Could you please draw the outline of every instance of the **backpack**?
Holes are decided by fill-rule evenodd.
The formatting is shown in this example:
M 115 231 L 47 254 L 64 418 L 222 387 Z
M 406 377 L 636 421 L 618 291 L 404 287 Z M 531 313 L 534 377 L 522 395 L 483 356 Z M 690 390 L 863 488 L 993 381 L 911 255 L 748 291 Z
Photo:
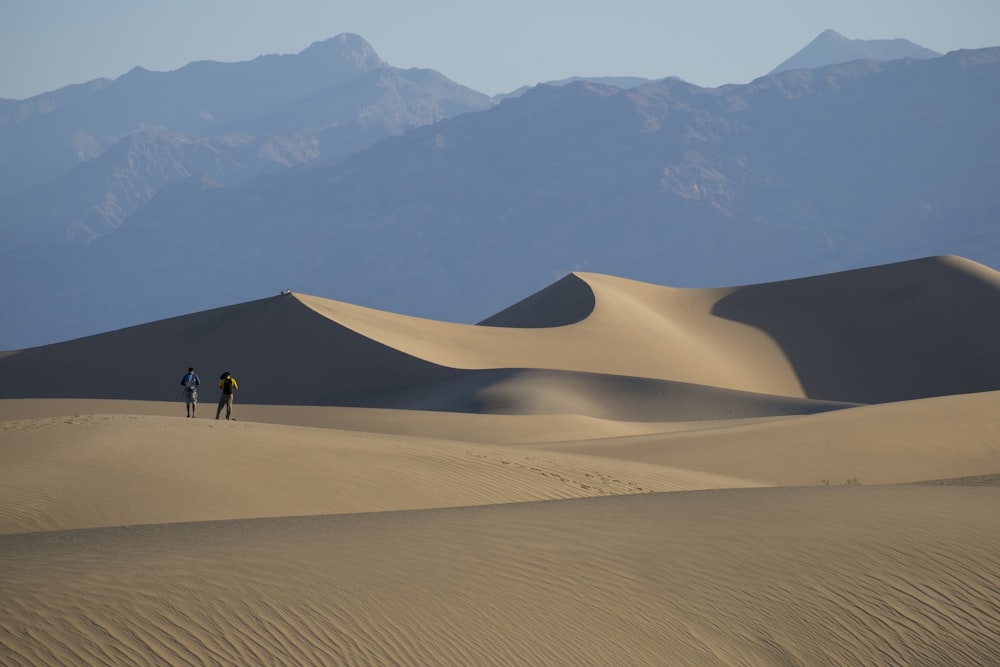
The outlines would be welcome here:
M 196 387 L 200 383 L 197 376 L 193 373 L 188 373 L 181 379 L 180 384 L 185 387 L 189 391 L 195 391 Z
M 223 393 L 228 394 L 233 394 L 233 381 L 232 377 L 226 377 L 223 382 Z

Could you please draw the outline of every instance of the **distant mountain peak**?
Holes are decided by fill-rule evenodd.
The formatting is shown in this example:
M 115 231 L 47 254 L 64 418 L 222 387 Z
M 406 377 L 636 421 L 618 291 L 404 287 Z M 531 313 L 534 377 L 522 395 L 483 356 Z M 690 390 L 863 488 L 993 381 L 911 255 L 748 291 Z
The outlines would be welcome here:
M 311 59 L 333 59 L 346 62 L 363 70 L 374 69 L 385 65 L 372 46 L 361 36 L 351 33 L 342 33 L 331 38 L 315 42 L 301 52 L 299 56 Z
M 826 29 L 813 41 L 820 40 L 832 40 L 850 41 L 849 39 L 840 33 L 832 29 Z
M 894 60 L 906 58 L 927 59 L 939 57 L 941 54 L 904 39 L 879 39 L 873 40 L 851 39 L 832 29 L 826 29 L 801 50 L 772 70 L 769 74 L 795 69 L 811 69 L 858 60 Z

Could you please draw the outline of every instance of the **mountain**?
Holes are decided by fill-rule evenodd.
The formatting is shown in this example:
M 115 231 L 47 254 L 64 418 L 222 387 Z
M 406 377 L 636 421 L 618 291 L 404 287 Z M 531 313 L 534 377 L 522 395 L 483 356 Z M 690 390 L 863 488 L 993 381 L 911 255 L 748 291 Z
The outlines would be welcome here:
M 199 174 L 220 184 L 246 180 L 266 169 L 265 161 L 259 158 L 260 148 L 251 137 L 235 135 L 219 138 L 199 138 L 150 127 L 130 134 L 100 155 L 67 171 L 50 181 L 33 187 L 24 192 L 0 200 L 0 213 L 6 222 L 0 229 L 0 243 L 10 249 L 64 242 L 86 243 L 114 230 L 132 213 L 142 207 L 160 190 L 173 182 Z
M 0 193 L 15 193 L 10 200 L 0 199 L 0 214 L 12 223 L 0 228 L 0 242 L 19 247 L 41 243 L 88 242 L 116 228 L 167 183 L 198 174 L 227 185 L 292 166 L 340 159 L 382 137 L 465 112 L 487 108 L 491 103 L 481 94 L 457 85 L 434 71 L 390 68 L 361 37 L 344 33 L 335 38 L 316 43 L 295 56 L 268 55 L 244 63 L 197 62 L 173 72 L 153 72 L 137 67 L 117 80 L 99 79 L 22 101 L 0 100 L 0 142 L 11 141 L 6 164 L 0 156 Z M 904 40 L 849 40 L 829 29 L 781 67 L 815 67 L 858 58 L 887 59 L 938 55 Z M 636 77 L 573 77 L 545 84 L 559 86 L 581 81 L 631 89 L 654 80 Z M 522 87 L 493 101 L 520 96 L 530 88 Z
M 167 183 L 201 174 L 225 185 L 235 185 L 258 174 L 279 171 L 292 166 L 340 159 L 380 138 L 454 115 L 492 106 L 493 100 L 429 70 L 403 70 L 386 65 L 360 36 L 345 34 L 313 45 L 296 55 L 271 55 L 240 63 L 196 62 L 173 72 L 151 72 L 138 67 L 114 81 L 100 80 L 80 86 L 72 86 L 18 103 L 0 105 L 0 192 L 0 240 L 7 246 L 23 247 L 41 243 L 88 242 L 118 227 Z
M 863 59 L 885 61 L 907 58 L 920 59 L 938 58 L 941 54 L 904 39 L 880 39 L 874 40 L 850 39 L 833 30 L 827 29 L 805 47 L 770 72 L 772 74 L 794 69 L 811 69 Z
M 293 168 L 234 188 L 212 188 L 195 181 L 162 192 L 116 231 L 82 248 L 23 252 L 1 257 L 2 309 L 20 315 L 4 329 L 0 348 L 53 341 L 293 289 L 391 311 L 450 321 L 476 322 L 568 272 L 590 271 L 681 287 L 759 283 L 935 255 L 954 254 L 1000 267 L 997 225 L 1000 136 L 1000 48 L 955 52 L 933 60 L 864 61 L 762 77 L 749 84 L 707 89 L 671 79 L 627 90 L 581 82 L 560 86 L 540 86 L 482 112 L 462 115 L 387 138 L 335 164 Z
M 173 72 L 154 72 L 137 67 L 113 81 L 102 80 L 61 89 L 25 100 L 0 116 L 0 181 L 5 195 L 47 180 L 87 158 L 96 155 L 135 129 L 152 125 L 196 136 L 227 133 L 249 114 L 257 116 L 278 111 L 290 102 L 347 80 L 361 72 L 385 66 L 368 44 L 358 36 L 345 34 L 313 45 L 296 55 L 265 55 L 248 62 L 222 63 L 211 61 L 194 62 Z

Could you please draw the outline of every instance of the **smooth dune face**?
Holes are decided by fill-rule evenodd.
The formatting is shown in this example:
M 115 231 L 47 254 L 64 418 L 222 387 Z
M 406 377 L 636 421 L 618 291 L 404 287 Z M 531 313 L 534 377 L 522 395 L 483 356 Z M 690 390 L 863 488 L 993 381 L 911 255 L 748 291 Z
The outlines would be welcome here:
M 267 424 L 133 415 L 87 415 L 0 423 L 4 444 L 0 456 L 0 534 L 156 523 L 169 523 L 315 514 L 336 514 L 492 504 L 659 491 L 756 486 L 752 480 L 577 455 L 551 454 L 484 444 L 409 436 Z
M 996 429 L 1000 391 L 885 404 L 779 420 L 755 420 L 736 423 L 716 422 L 712 428 L 695 428 L 655 434 L 642 434 L 545 444 L 546 449 L 673 466 L 723 475 L 737 473 L 771 485 L 862 484 L 899 484 L 926 480 L 978 476 L 1000 472 L 1000 438 Z
M 1000 281 L 995 271 L 958 258 L 934 258 L 797 281 L 721 289 L 676 289 L 594 274 L 573 274 L 476 326 L 420 320 L 307 295 L 285 295 L 0 356 L 0 664 L 811 665 L 1000 665 L 1000 434 L 996 408 L 1000 395 Z M 226 369 L 240 380 L 233 421 L 215 420 L 216 378 Z M 196 419 L 186 419 L 178 379 L 193 364 L 203 379 Z

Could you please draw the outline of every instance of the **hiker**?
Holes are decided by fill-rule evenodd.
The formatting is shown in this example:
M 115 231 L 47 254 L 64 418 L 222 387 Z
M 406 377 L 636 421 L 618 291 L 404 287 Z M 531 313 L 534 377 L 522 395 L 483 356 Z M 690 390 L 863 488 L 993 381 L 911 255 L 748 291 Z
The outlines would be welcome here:
M 183 392 L 185 399 L 188 418 L 195 418 L 197 401 L 198 397 L 197 392 L 197 388 L 200 384 L 200 380 L 195 372 L 194 368 L 190 367 L 187 372 L 182 378 L 180 383 L 184 388 Z
M 219 386 L 221 393 L 217 410 L 216 419 L 218 419 L 224 406 L 226 410 L 226 420 L 231 419 L 234 394 L 238 388 L 238 384 L 228 371 L 220 375 Z

